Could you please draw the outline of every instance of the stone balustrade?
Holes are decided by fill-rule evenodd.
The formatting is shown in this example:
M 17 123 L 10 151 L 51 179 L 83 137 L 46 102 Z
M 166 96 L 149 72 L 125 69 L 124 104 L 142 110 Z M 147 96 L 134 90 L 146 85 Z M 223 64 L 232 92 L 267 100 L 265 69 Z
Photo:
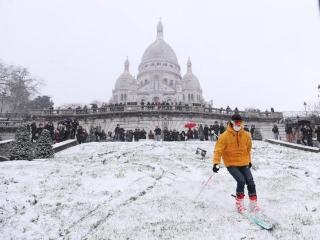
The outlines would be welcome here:
M 236 112 L 235 111 L 223 109 L 208 107 L 200 105 L 187 106 L 173 105 L 120 105 L 116 106 L 112 105 L 107 107 L 84 109 L 62 109 L 42 110 L 32 111 L 31 114 L 36 117 L 57 117 L 61 116 L 72 117 L 90 116 L 96 115 L 100 116 L 107 115 L 123 115 L 125 116 L 129 114 L 136 113 L 146 114 L 151 113 L 179 114 L 202 114 L 216 116 L 220 116 L 220 118 L 227 118 Z M 251 112 L 237 111 L 246 119 L 269 119 L 273 121 L 276 120 L 282 119 L 283 116 L 281 112 Z

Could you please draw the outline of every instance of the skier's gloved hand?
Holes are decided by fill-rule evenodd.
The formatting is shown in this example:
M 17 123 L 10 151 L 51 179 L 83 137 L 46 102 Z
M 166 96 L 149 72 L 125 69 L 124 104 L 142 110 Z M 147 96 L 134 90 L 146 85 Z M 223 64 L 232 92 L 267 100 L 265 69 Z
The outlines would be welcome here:
M 213 166 L 213 170 L 212 168 L 213 172 L 217 173 L 219 170 L 219 165 L 218 164 L 214 164 Z
M 250 161 L 248 166 L 249 166 L 250 169 L 252 167 L 252 163 Z

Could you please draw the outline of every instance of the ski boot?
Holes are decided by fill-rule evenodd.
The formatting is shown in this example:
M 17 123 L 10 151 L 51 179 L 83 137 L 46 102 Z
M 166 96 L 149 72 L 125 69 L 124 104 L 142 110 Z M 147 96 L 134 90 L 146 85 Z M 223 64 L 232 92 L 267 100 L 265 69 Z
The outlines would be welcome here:
M 235 201 L 236 210 L 240 213 L 244 213 L 242 212 L 246 211 L 246 209 L 244 205 L 244 199 L 245 195 L 243 194 L 241 194 L 237 193 L 236 198 L 236 203 Z
M 261 210 L 257 203 L 257 196 L 255 195 L 251 196 L 249 196 L 250 201 L 249 204 L 249 211 L 253 213 L 257 213 L 261 211 Z

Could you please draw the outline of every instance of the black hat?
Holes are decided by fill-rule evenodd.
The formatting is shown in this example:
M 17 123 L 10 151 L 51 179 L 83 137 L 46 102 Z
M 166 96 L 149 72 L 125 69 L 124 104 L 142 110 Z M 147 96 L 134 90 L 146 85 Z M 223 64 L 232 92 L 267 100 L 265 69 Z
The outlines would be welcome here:
M 238 114 L 233 114 L 231 118 L 232 121 L 242 121 L 242 117 Z

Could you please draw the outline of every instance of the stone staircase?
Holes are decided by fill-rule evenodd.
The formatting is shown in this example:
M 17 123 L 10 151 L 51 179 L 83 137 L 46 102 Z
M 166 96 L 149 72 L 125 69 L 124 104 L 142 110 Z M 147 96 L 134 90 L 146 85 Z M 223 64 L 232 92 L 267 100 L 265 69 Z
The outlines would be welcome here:
M 261 125 L 257 127 L 261 132 L 263 139 L 273 139 L 274 137 L 272 130 L 273 126 L 273 124 L 269 125 L 269 124 L 267 125 Z M 284 124 L 277 124 L 279 131 L 279 133 L 280 139 L 286 141 L 285 126 Z

